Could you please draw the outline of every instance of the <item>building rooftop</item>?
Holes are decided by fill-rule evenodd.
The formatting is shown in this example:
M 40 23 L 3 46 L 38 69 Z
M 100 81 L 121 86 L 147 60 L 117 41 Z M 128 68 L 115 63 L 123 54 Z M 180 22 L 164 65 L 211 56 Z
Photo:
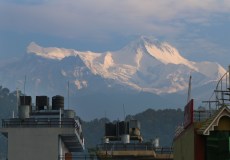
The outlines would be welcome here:
M 44 96 L 38 96 L 36 99 L 36 104 L 34 107 L 32 104 L 32 100 L 30 96 L 20 96 L 20 103 L 18 107 L 18 116 L 7 119 L 2 119 L 2 128 L 0 128 L 0 132 L 6 137 L 8 138 L 8 158 L 14 160 L 19 159 L 24 160 L 27 154 L 29 159 L 33 159 L 37 156 L 37 160 L 38 159 L 56 159 L 59 157 L 65 157 L 65 154 L 69 154 L 73 152 L 82 152 L 85 148 L 84 143 L 84 139 L 80 119 L 76 115 L 74 110 L 64 109 L 64 98 L 60 96 L 54 96 L 52 99 L 52 106 L 49 105 L 49 101 L 48 97 Z M 37 155 L 38 152 L 43 153 L 44 155 Z M 27 149 L 28 153 L 24 153 Z

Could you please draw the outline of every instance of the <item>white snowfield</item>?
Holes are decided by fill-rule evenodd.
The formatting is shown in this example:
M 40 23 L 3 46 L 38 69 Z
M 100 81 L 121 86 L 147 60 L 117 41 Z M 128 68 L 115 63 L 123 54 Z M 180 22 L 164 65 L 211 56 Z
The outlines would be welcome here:
M 158 40 L 142 36 L 138 39 L 132 42 L 120 50 L 114 52 L 96 53 L 88 51 L 86 52 L 80 52 L 76 50 L 52 47 L 44 48 L 33 42 L 28 46 L 27 51 L 28 53 L 50 59 L 59 60 L 72 56 L 79 56 L 86 66 L 90 69 L 92 73 L 107 79 L 113 79 L 120 83 L 135 89 L 159 94 L 172 93 L 187 89 L 189 76 L 190 74 L 194 76 L 193 81 L 193 87 L 198 87 L 210 82 L 218 80 L 226 71 L 221 65 L 213 62 L 196 62 L 190 61 L 181 56 L 177 49 L 165 42 L 159 42 Z M 79 88 L 79 82 L 76 82 L 76 86 Z

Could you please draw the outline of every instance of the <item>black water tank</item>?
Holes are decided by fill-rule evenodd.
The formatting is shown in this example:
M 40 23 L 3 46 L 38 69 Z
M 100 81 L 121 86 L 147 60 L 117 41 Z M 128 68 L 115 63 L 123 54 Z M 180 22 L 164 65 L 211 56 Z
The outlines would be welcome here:
M 132 128 L 136 128 L 140 129 L 141 125 L 140 127 L 140 121 L 136 120 L 130 120 L 129 123 L 129 127 Z
M 31 106 L 32 104 L 32 100 L 31 96 L 20 96 L 20 105 L 27 105 Z
M 119 134 L 119 135 L 128 134 L 129 134 L 129 122 L 121 121 L 123 122 L 118 122 Z
M 57 96 L 53 96 L 52 99 L 52 110 L 55 110 L 64 109 L 64 97 L 59 95 L 55 95 Z
M 46 106 L 47 110 L 48 109 L 49 105 L 49 98 L 46 96 L 36 96 L 36 105 L 38 110 L 44 110 Z
M 105 136 L 116 136 L 117 132 L 117 128 L 116 124 L 110 123 L 106 123 L 105 126 Z

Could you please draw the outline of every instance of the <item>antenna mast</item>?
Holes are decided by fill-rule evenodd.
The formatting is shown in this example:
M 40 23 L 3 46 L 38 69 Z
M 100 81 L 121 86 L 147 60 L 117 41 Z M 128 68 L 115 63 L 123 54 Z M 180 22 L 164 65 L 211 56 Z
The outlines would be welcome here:
M 69 80 L 68 82 L 68 110 L 69 108 Z
M 18 111 L 19 101 L 19 92 L 17 87 L 16 90 L 16 112 L 18 115 Z
M 26 76 L 25 74 L 24 86 L 24 105 L 25 103 L 25 93 L 26 81 Z
M 191 82 L 192 76 L 190 74 L 189 81 L 188 91 L 187 104 L 191 99 Z
M 125 118 L 126 114 L 125 111 L 125 107 L 123 103 L 123 110 L 124 116 L 124 120 L 125 122 Z

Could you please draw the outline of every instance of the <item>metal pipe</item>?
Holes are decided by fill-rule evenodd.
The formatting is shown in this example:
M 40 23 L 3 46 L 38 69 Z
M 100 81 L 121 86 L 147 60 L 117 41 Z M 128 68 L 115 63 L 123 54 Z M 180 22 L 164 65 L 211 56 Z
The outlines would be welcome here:
M 59 126 L 61 129 L 61 107 L 59 110 Z
M 229 91 L 230 89 L 230 64 L 228 69 L 229 77 Z

